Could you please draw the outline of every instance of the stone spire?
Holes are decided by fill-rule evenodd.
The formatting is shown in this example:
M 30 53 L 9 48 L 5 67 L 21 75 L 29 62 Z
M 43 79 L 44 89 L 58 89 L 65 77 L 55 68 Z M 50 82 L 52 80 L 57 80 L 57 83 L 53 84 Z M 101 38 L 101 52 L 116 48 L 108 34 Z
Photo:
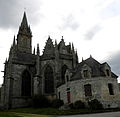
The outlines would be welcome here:
M 37 44 L 37 55 L 40 55 L 39 44 Z
M 57 46 L 57 40 L 55 38 L 55 46 Z
M 80 62 L 78 60 L 78 53 L 76 48 L 76 63 Z
M 72 42 L 72 49 L 74 53 L 74 46 Z
M 32 43 L 31 45 L 32 41 L 32 33 L 30 27 L 29 25 L 28 27 L 27 16 L 26 18 L 26 13 L 24 12 L 23 18 L 20 26 L 19 29 L 17 37 L 17 47 L 19 51 L 26 53 L 32 53 Z
M 26 18 L 26 13 L 24 12 L 23 18 L 21 24 L 19 28 L 19 33 L 26 34 L 30 36 L 31 38 L 32 36 L 31 30 L 29 25 L 28 27 L 27 16 Z
M 26 18 L 26 13 L 24 12 L 23 18 L 21 24 L 21 28 L 25 27 L 28 28 L 27 17 Z
M 35 55 L 35 48 L 34 46 L 33 54 Z

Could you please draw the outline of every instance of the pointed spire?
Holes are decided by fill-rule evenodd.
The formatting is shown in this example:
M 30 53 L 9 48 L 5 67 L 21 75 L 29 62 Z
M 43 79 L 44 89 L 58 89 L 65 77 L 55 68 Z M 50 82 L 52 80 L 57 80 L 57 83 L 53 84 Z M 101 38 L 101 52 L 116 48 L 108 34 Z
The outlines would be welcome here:
M 48 39 L 51 39 L 49 34 Z
M 92 55 L 90 53 L 90 58 L 92 58 Z
M 39 55 L 40 54 L 39 45 L 38 43 L 37 45 L 37 55 Z
M 71 43 L 72 42 L 69 42 L 70 52 L 71 53 L 72 52 Z
M 25 27 L 28 28 L 27 17 L 26 18 L 26 13 L 24 11 L 23 19 L 22 20 L 21 27 Z
M 78 53 L 76 48 L 76 61 L 78 64 Z
M 57 40 L 55 38 L 55 47 L 57 47 Z
M 21 27 L 20 25 L 18 33 L 26 34 L 30 36 L 31 37 L 32 37 L 32 33 L 30 27 L 29 25 L 28 27 L 27 16 L 26 18 L 26 13 L 24 12 L 23 18 L 21 23 Z
M 33 54 L 35 55 L 35 48 L 34 46 Z
M 72 42 L 72 49 L 74 52 L 74 46 Z
M 6 57 L 5 63 L 8 63 L 6 62 L 8 61 Z

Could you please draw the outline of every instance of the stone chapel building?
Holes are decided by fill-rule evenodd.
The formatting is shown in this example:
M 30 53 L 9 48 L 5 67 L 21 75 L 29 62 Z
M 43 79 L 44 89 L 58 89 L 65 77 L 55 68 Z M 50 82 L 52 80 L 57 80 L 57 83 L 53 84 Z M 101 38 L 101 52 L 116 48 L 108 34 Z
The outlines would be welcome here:
M 57 98 L 62 99 L 66 103 L 71 103 L 77 100 L 81 100 L 85 102 L 92 99 L 98 99 L 103 104 L 105 108 L 110 107 L 120 107 L 120 94 L 119 87 L 117 81 L 118 76 L 114 74 L 111 70 L 110 66 L 106 63 L 101 64 L 97 61 L 91 56 L 88 59 L 84 60 L 80 63 L 78 63 L 78 57 L 77 53 L 74 49 L 74 44 L 65 45 L 63 37 L 58 44 L 55 40 L 55 44 L 53 44 L 52 40 L 49 36 L 43 51 L 42 55 L 40 55 L 39 44 L 37 46 L 36 53 L 34 48 L 32 53 L 32 33 L 27 21 L 26 14 L 24 11 L 24 15 L 20 26 L 18 31 L 17 38 L 14 37 L 12 46 L 11 46 L 8 60 L 5 61 L 4 74 L 4 79 L 3 84 L 1 90 L 1 97 L 0 101 L 1 105 L 6 108 L 10 108 L 23 107 L 27 106 L 32 96 L 37 94 L 46 96 L 52 99 Z

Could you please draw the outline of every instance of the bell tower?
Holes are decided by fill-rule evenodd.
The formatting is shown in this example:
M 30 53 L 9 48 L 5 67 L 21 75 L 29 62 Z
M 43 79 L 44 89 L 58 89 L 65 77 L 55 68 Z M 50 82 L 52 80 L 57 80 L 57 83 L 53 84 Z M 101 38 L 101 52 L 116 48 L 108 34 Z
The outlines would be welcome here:
M 32 49 L 32 44 L 31 46 L 32 38 L 32 33 L 30 27 L 29 25 L 28 27 L 27 16 L 26 18 L 26 13 L 24 12 L 23 18 L 20 26 L 19 29 L 17 37 L 17 47 L 18 51 L 25 53 L 31 53 Z

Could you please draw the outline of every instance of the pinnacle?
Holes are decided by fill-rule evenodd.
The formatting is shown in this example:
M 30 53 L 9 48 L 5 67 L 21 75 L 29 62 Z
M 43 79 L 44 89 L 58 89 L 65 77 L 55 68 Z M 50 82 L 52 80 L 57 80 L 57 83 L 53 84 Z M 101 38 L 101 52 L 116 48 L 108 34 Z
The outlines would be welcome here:
M 21 23 L 21 27 L 26 27 L 27 29 L 28 25 L 27 18 L 26 16 L 26 12 L 24 12 L 23 18 Z

